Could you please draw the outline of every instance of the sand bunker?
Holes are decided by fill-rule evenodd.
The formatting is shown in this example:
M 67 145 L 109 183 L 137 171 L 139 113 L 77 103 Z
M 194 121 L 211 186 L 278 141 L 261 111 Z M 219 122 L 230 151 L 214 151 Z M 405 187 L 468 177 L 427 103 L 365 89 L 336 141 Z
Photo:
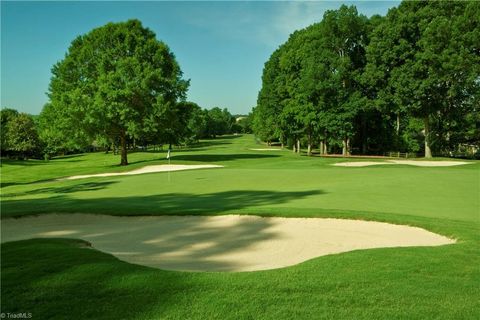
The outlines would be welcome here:
M 149 173 L 161 172 L 165 172 L 185 170 L 199 169 L 212 168 L 217 168 L 224 167 L 221 165 L 212 165 L 209 164 L 205 165 L 155 165 L 147 166 L 137 169 L 131 171 L 123 172 L 116 172 L 96 174 L 84 175 L 79 175 L 58 179 L 59 180 L 70 180 L 87 178 L 94 177 L 107 177 L 112 176 L 133 175 Z
M 455 243 L 452 239 L 415 227 L 376 222 L 338 219 L 306 218 L 265 218 L 254 216 L 166 216 L 144 217 L 121 217 L 79 214 L 47 215 L 17 219 L 2 219 L 2 242 L 33 238 L 56 237 L 77 238 L 87 240 L 96 249 L 113 254 L 120 259 L 132 263 L 169 270 L 200 271 L 247 271 L 273 269 L 294 265 L 315 257 L 361 249 L 388 247 L 435 246 Z
M 256 149 L 251 149 L 249 150 L 258 151 L 282 151 L 282 149 L 276 148 L 258 148 Z
M 463 165 L 471 163 L 472 162 L 452 161 L 427 161 L 419 160 L 421 161 L 409 160 L 386 160 L 388 161 L 380 162 L 366 161 L 360 162 L 362 161 L 356 162 L 342 162 L 333 164 L 334 166 L 355 167 L 363 167 L 377 165 L 395 165 L 393 164 L 409 165 L 425 167 L 443 167 Z

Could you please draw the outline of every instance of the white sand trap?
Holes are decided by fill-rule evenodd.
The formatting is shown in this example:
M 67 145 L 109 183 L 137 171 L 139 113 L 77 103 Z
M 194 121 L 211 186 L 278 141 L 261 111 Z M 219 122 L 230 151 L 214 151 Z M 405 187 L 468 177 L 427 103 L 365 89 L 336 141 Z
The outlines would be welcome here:
M 451 161 L 429 161 L 417 160 L 419 161 L 411 160 L 389 160 L 381 162 L 368 161 L 350 162 L 342 162 L 333 164 L 334 166 L 353 167 L 363 167 L 377 165 L 395 165 L 393 164 L 409 165 L 425 167 L 445 167 L 463 165 L 472 163 L 473 162 Z
M 209 164 L 205 165 L 155 165 L 147 166 L 137 169 L 131 171 L 123 172 L 116 172 L 96 174 L 84 175 L 79 175 L 61 178 L 57 180 L 70 180 L 87 178 L 94 177 L 105 177 L 114 176 L 131 175 L 135 175 L 149 173 L 163 172 L 176 171 L 198 169 L 213 168 L 217 168 L 224 167 L 221 165 L 212 165 Z
M 162 269 L 190 271 L 249 271 L 279 268 L 293 265 L 320 256 L 362 249 L 389 247 L 436 246 L 456 243 L 452 239 L 415 227 L 376 222 L 353 220 L 313 218 L 265 218 L 254 216 L 182 216 L 125 217 L 80 214 L 46 215 L 16 219 L 2 219 L 2 242 L 33 238 L 55 237 L 78 238 L 90 242 L 94 248 L 114 255 L 120 259 L 128 262 Z
M 427 161 L 421 160 L 417 161 L 413 160 L 387 160 L 390 162 L 397 164 L 409 165 L 425 167 L 444 167 L 455 166 L 464 165 L 472 163 L 473 162 L 453 161 Z
M 258 149 L 253 148 L 249 150 L 258 151 L 282 151 L 282 149 L 276 148 L 256 148 Z
M 377 165 L 390 165 L 394 163 L 385 162 L 381 162 L 363 161 L 360 161 L 356 162 L 343 162 L 331 164 L 334 166 L 349 167 L 363 167 Z

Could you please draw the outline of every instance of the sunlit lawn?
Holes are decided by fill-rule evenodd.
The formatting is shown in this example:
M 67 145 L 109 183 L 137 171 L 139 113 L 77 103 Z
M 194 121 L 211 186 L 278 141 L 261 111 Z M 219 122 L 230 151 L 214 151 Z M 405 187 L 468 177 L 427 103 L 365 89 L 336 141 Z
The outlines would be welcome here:
M 360 168 L 332 167 L 339 159 L 299 156 L 289 151 L 254 151 L 249 149 L 263 147 L 247 134 L 204 141 L 195 148 L 174 151 L 171 164 L 222 164 L 224 168 L 64 181 L 51 180 L 70 175 L 129 170 L 147 165 L 167 163 L 164 152 L 140 152 L 129 154 L 130 167 L 124 168 L 117 166 L 120 157 L 102 153 L 69 156 L 48 161 L 2 161 L 2 218 L 34 214 L 78 212 L 96 214 L 134 215 L 183 214 L 219 214 L 232 213 L 288 216 L 360 218 L 415 225 L 458 239 L 458 244 L 440 247 L 365 250 L 317 258 L 293 267 L 269 271 L 242 273 L 188 273 L 165 271 L 128 264 L 104 253 L 87 248 L 79 240 L 39 239 L 2 244 L 2 312 L 32 312 L 34 318 L 107 319 L 198 318 L 239 319 L 349 318 L 353 319 L 392 318 L 414 318 L 475 319 L 480 306 L 480 162 L 463 166 L 430 168 L 391 165 Z

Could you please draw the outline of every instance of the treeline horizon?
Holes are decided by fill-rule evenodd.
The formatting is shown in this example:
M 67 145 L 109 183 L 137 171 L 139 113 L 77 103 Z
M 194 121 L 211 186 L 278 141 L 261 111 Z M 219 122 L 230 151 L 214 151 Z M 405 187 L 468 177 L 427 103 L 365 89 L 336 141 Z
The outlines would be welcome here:
M 57 131 L 58 136 L 54 137 L 49 122 L 48 106 L 39 115 L 34 115 L 11 108 L 1 108 L 0 113 L 1 128 L 0 151 L 2 157 L 14 158 L 22 160 L 31 158 L 48 160 L 55 156 L 79 153 L 105 151 L 117 154 L 120 146 L 119 141 L 100 135 L 93 140 L 86 135 L 70 138 L 61 136 L 61 131 Z M 252 133 L 249 115 L 232 114 L 225 108 L 214 107 L 210 109 L 203 108 L 192 102 L 184 102 L 189 111 L 187 121 L 181 134 L 177 135 L 176 139 L 165 140 L 154 136 L 145 136 L 138 139 L 132 138 L 127 138 L 127 150 L 144 150 L 150 147 L 154 148 L 164 145 L 182 147 L 190 146 L 196 143 L 201 139 L 215 138 L 222 135 Z
M 479 154 L 480 138 L 480 3 L 476 2 L 403 2 L 384 17 L 376 15 L 369 18 L 359 14 L 354 6 L 342 6 L 337 10 L 326 11 L 320 22 L 292 33 L 287 42 L 278 47 L 265 64 L 257 104 L 249 115 L 237 124 L 227 109 L 214 108 L 206 112 L 193 102 L 185 101 L 189 84 L 169 47 L 137 19 L 116 23 L 108 23 L 74 39 L 63 58 L 52 67 L 52 75 L 48 91 L 49 100 L 37 118 L 7 108 L 1 111 L 1 156 L 49 158 L 59 154 L 90 150 L 89 148 L 120 149 L 121 165 L 128 165 L 127 153 L 131 146 L 191 144 L 201 138 L 236 132 L 247 133 L 252 129 L 257 138 L 269 143 L 276 141 L 300 153 L 303 146 L 309 156 L 315 147 L 320 154 L 331 153 L 377 155 L 390 151 L 420 153 L 428 157 L 435 155 L 450 156 L 460 153 Z
M 288 40 L 272 53 L 263 70 L 262 85 L 253 114 L 253 132 L 266 143 L 277 141 L 299 153 L 303 145 L 311 155 L 314 147 L 321 154 L 330 153 L 380 155 L 392 151 L 418 153 L 428 158 L 434 155 L 450 156 L 460 152 L 478 153 L 480 144 L 480 2 L 408 1 L 390 10 L 386 16 L 373 15 L 370 19 L 358 13 L 356 7 L 342 5 L 339 9 L 326 11 L 321 21 L 291 34 Z

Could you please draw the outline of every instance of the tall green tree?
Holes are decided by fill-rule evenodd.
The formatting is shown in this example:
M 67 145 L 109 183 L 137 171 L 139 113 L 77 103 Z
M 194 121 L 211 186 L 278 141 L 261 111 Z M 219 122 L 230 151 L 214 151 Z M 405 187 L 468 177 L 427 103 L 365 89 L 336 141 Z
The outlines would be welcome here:
M 377 99 L 386 105 L 393 105 L 397 114 L 406 114 L 423 120 L 424 146 L 425 157 L 432 158 L 432 148 L 439 132 L 432 132 L 436 116 L 447 119 L 464 113 L 473 107 L 472 99 L 478 91 L 480 83 L 479 26 L 479 3 L 470 2 L 404 2 L 397 8 L 390 10 L 385 20 L 374 31 L 367 55 L 369 62 L 368 69 L 371 81 L 378 90 Z
M 176 107 L 178 101 L 184 99 L 188 86 L 188 81 L 183 80 L 180 68 L 173 54 L 165 43 L 159 41 L 151 30 L 144 28 L 138 19 L 119 23 L 109 23 L 75 39 L 72 43 L 64 59 L 56 64 L 52 69 L 52 77 L 49 90 L 49 96 L 52 104 L 57 108 L 66 110 L 71 118 L 82 127 L 84 131 L 93 137 L 99 134 L 103 134 L 120 141 L 121 151 L 121 165 L 127 165 L 127 138 L 139 138 L 149 130 L 154 130 L 159 126 L 167 126 L 163 121 L 169 118 L 170 109 Z
M 284 46 L 282 46 L 274 51 L 269 59 L 264 66 L 262 78 L 262 87 L 258 95 L 257 104 L 253 111 L 252 127 L 255 134 L 260 139 L 269 143 L 273 140 L 278 139 L 283 143 L 286 142 L 286 138 L 285 133 L 280 126 L 280 117 L 287 94 L 284 83 L 285 79 L 280 67 L 280 58 L 284 50 Z
M 337 10 L 327 11 L 321 22 L 295 32 L 289 37 L 288 41 L 276 50 L 265 65 L 262 80 L 262 86 L 255 111 L 254 132 L 262 137 L 274 136 L 280 138 L 285 136 L 296 141 L 297 148 L 302 137 L 306 138 L 308 155 L 314 140 L 322 140 L 321 153 L 325 152 L 327 136 L 330 135 L 344 144 L 343 153 L 348 154 L 350 138 L 355 134 L 354 121 L 363 104 L 363 88 L 360 82 L 360 77 L 366 63 L 365 48 L 367 43 L 368 19 L 358 14 L 355 7 L 342 6 Z M 320 138 L 314 139 L 314 135 Z
M 331 69 L 331 74 L 326 81 L 332 81 L 336 83 L 335 100 L 335 104 L 327 106 L 330 111 L 331 116 L 329 118 L 331 121 L 328 126 L 329 130 L 335 133 L 342 142 L 342 155 L 349 155 L 350 151 L 350 143 L 351 139 L 355 133 L 354 120 L 357 115 L 365 103 L 361 81 L 361 76 L 366 62 L 365 51 L 368 40 L 367 32 L 368 28 L 368 21 L 366 17 L 358 14 L 357 9 L 353 6 L 348 7 L 343 5 L 337 10 L 327 11 L 323 17 L 321 30 L 322 40 L 320 49 L 329 52 L 328 63 Z

